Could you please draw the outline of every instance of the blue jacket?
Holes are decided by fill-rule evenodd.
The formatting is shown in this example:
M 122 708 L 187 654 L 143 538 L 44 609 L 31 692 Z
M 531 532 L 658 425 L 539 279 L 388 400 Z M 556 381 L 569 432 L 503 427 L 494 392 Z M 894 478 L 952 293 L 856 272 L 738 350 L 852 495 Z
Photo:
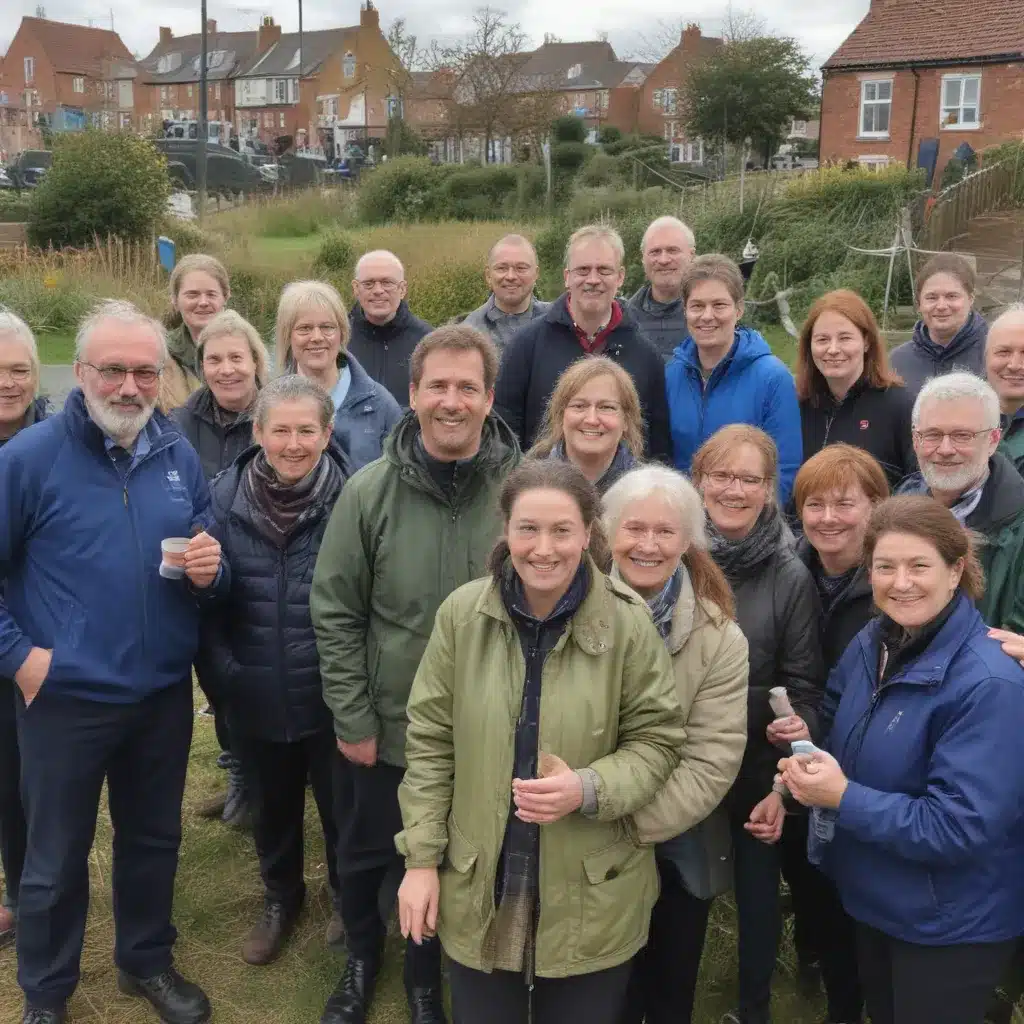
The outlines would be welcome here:
M 674 460 L 677 469 L 688 473 L 693 456 L 701 445 L 719 429 L 732 423 L 744 423 L 760 427 L 773 438 L 779 453 L 779 487 L 782 506 L 788 503 L 795 475 L 802 461 L 802 437 L 800 411 L 793 378 L 786 365 L 774 355 L 767 343 L 756 330 L 739 326 L 733 347 L 714 369 L 705 386 L 702 376 L 696 343 L 689 336 L 676 349 L 666 368 L 666 385 Z
M 44 687 L 84 699 L 116 703 L 135 702 L 165 687 L 189 678 L 197 646 L 200 604 L 217 599 L 230 583 L 226 564 L 216 586 L 196 593 L 186 581 L 159 577 L 162 538 L 190 535 L 193 527 L 210 525 L 210 497 L 197 455 L 169 420 L 156 413 L 147 428 L 152 447 L 123 477 L 105 449 L 103 434 L 88 416 L 81 390 L 72 391 L 62 412 L 19 433 L 0 450 L 0 573 L 7 583 L 0 609 L 0 675 L 13 677 L 33 646 L 53 649 L 53 659 Z
M 850 780 L 840 804 L 833 840 L 823 845 L 812 844 L 812 854 L 821 851 L 821 867 L 835 880 L 846 909 L 855 919 L 900 940 L 926 945 L 998 942 L 1024 934 L 1024 777 L 1019 754 L 1024 730 L 1024 669 L 987 636 L 987 627 L 967 596 L 960 595 L 952 612 L 922 655 L 901 668 L 876 691 L 880 650 L 880 619 L 873 620 L 854 638 L 830 677 L 825 710 L 836 709 L 826 744 Z
M 369 376 L 354 356 L 349 353 L 346 357 L 351 373 L 351 382 L 347 394 L 335 416 L 334 433 L 339 443 L 349 457 L 350 471 L 354 472 L 363 466 L 381 457 L 383 441 L 403 415 L 399 404 L 387 389 Z

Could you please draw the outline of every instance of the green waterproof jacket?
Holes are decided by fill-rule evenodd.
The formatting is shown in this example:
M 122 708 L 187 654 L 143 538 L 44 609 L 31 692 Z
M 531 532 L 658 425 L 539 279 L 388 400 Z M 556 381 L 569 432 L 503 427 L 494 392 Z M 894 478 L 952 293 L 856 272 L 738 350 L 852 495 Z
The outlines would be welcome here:
M 383 457 L 367 465 L 347 482 L 334 508 L 321 545 L 311 591 L 310 606 L 317 639 L 325 701 L 333 712 L 336 735 L 347 743 L 377 737 L 379 760 L 398 766 L 404 765 L 407 698 L 439 605 L 459 586 L 485 573 L 487 557 L 502 531 L 497 499 L 501 484 L 520 459 L 517 443 L 509 428 L 496 416 L 487 417 L 477 457 L 456 469 L 454 492 L 449 499 L 431 476 L 415 442 L 420 430 L 414 413 L 408 412 L 385 441 Z
M 647 941 L 649 918 L 659 890 L 653 846 L 640 846 L 630 815 L 650 802 L 679 762 L 684 730 L 670 658 L 641 598 L 591 565 L 590 590 L 542 667 L 539 751 L 556 755 L 574 769 L 591 768 L 596 774 L 597 814 L 572 813 L 540 830 L 539 918 L 537 923 L 536 972 L 541 977 L 567 977 L 605 969 L 628 961 Z M 440 867 L 439 935 L 446 952 L 460 964 L 490 971 L 494 958 L 485 939 L 495 917 L 495 883 L 511 800 L 516 725 L 527 672 L 519 638 L 494 580 L 487 577 L 460 588 L 441 607 L 413 686 L 408 709 L 407 770 L 399 791 L 404 828 L 395 841 L 408 867 Z

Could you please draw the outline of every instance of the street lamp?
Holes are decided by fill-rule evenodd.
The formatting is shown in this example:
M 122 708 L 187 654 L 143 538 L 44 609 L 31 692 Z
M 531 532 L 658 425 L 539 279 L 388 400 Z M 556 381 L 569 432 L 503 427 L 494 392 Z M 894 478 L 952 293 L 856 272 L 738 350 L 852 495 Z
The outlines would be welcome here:
M 207 156 L 208 122 L 207 69 L 208 33 L 207 0 L 201 0 L 201 45 L 199 79 L 200 99 L 197 132 L 197 153 L 196 168 L 198 207 L 198 216 L 201 223 L 204 218 L 206 208 L 207 190 Z

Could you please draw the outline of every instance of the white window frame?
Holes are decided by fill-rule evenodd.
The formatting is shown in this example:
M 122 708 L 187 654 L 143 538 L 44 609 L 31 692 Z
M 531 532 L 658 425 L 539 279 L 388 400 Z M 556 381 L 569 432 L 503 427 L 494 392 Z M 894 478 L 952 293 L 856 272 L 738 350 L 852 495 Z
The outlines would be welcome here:
M 891 162 L 891 157 L 883 154 L 858 155 L 857 162 L 860 167 L 877 172 L 888 167 Z
M 279 127 L 283 130 L 286 126 L 286 117 L 285 112 L 279 112 Z
M 860 82 L 860 101 L 858 115 L 858 138 L 871 138 L 886 139 L 890 137 L 892 118 L 892 106 L 894 90 L 894 81 L 891 77 L 882 79 L 865 79 Z M 883 130 L 865 130 L 864 123 L 866 108 L 869 104 L 873 107 L 880 107 L 884 106 L 888 108 L 887 127 Z M 888 96 L 885 100 L 878 98 L 879 86 L 888 86 Z M 870 87 L 874 87 L 875 96 L 869 99 L 868 94 Z
M 357 60 L 355 54 L 348 50 L 344 55 L 342 63 L 343 77 L 347 79 L 354 78 L 357 70 Z
M 958 73 L 943 75 L 940 82 L 940 130 L 976 130 L 982 127 L 980 107 L 981 97 L 982 75 Z M 947 83 L 958 83 L 959 101 L 955 106 L 946 104 Z M 964 103 L 967 82 L 977 82 L 976 101 L 972 104 Z M 961 120 L 964 109 L 974 109 L 974 121 Z M 948 116 L 955 111 L 957 116 L 957 122 L 949 123 Z
M 165 104 L 168 100 L 168 86 L 160 86 L 160 101 Z
M 655 109 L 661 110 L 663 106 L 663 90 L 657 89 L 652 91 L 652 104 Z
M 272 102 L 277 103 L 288 103 L 288 79 L 275 79 L 273 82 L 273 97 Z
M 25 81 L 26 84 L 31 84 L 34 80 L 34 57 L 28 56 L 24 58 L 23 64 Z
M 666 88 L 662 91 L 663 105 L 663 113 L 672 115 L 676 114 L 678 109 L 678 89 L 674 88 Z
M 72 88 L 74 93 L 79 94 L 83 94 L 85 91 L 85 86 L 84 77 L 78 76 L 72 78 Z
M 215 101 L 219 102 L 221 98 L 221 83 L 217 82 L 213 87 L 214 97 Z
M 790 136 L 798 138 L 807 138 L 807 120 L 793 119 Z
M 682 144 L 681 149 L 682 162 L 697 164 L 703 164 L 704 160 L 703 145 L 703 140 L 700 138 L 688 141 Z

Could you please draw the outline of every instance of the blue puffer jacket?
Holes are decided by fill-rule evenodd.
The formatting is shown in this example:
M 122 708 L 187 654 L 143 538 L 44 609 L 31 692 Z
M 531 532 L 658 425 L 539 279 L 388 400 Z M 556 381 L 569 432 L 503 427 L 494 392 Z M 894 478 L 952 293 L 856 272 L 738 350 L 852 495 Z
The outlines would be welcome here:
M 245 468 L 261 449 L 253 445 L 211 483 L 215 524 L 212 530 L 232 564 L 232 586 L 224 604 L 203 622 L 202 641 L 204 670 L 212 674 L 212 684 L 226 703 L 232 729 L 273 742 L 292 742 L 315 733 L 332 730 L 332 716 L 323 699 L 318 654 L 309 605 L 312 577 L 323 534 L 341 488 L 326 496 L 318 515 L 293 533 L 284 549 L 270 542 L 254 523 L 254 512 L 240 485 Z M 333 443 L 325 456 L 337 462 L 342 482 L 348 474 L 345 454 Z
M 191 535 L 193 527 L 210 524 L 210 497 L 197 454 L 167 418 L 155 413 L 147 429 L 152 448 L 123 478 L 106 451 L 102 433 L 88 416 L 80 388 L 70 394 L 62 412 L 19 433 L 0 450 L 0 573 L 6 580 L 5 598 L 0 607 L 0 675 L 12 677 L 34 646 L 53 649 L 53 659 L 44 687 L 89 700 L 128 703 L 190 677 L 198 640 L 199 602 L 211 602 L 227 589 L 231 578 L 226 565 L 216 586 L 196 593 L 186 581 L 162 579 L 158 574 L 162 538 Z
M 351 381 L 348 392 L 335 416 L 334 433 L 349 459 L 352 472 L 381 457 L 383 442 L 402 415 L 401 407 L 387 389 L 369 376 L 354 356 L 349 353 L 346 357 L 351 373 Z
M 760 427 L 772 437 L 779 451 L 779 487 L 782 506 L 788 503 L 794 478 L 802 460 L 801 418 L 793 377 L 783 362 L 773 355 L 767 343 L 757 331 L 740 326 L 731 350 L 714 369 L 706 385 L 703 381 L 696 343 L 689 337 L 677 347 L 666 369 L 666 386 L 675 467 L 688 474 L 693 456 L 702 443 L 722 427 L 735 423 L 744 423 Z
M 850 780 L 841 802 L 833 841 L 819 846 L 812 841 L 812 855 L 821 852 L 820 866 L 835 880 L 845 907 L 855 919 L 900 940 L 926 945 L 998 942 L 1024 934 L 1024 777 L 1019 753 L 1024 732 L 1024 669 L 1000 649 L 968 597 L 962 595 L 925 652 L 895 672 L 878 690 L 881 620 L 875 619 L 854 638 L 830 677 L 825 706 L 837 707 L 826 744 Z

